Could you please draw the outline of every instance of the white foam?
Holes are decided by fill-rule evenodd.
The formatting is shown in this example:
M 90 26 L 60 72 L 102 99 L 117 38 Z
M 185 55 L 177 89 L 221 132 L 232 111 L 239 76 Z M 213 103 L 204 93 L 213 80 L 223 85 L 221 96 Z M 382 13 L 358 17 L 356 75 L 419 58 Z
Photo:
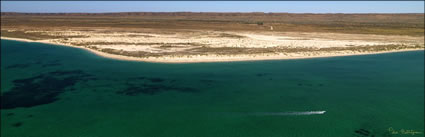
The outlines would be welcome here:
M 289 116 L 306 115 L 321 115 L 325 113 L 327 111 L 305 111 L 301 112 L 266 112 L 254 113 L 255 115 L 270 116 Z

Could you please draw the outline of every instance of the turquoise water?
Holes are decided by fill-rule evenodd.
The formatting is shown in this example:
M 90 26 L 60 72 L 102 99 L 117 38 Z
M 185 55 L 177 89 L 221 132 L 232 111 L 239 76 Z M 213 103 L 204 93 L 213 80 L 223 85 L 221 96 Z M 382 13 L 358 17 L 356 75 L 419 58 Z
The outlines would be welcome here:
M 1 40 L 1 137 L 161 137 L 373 137 L 424 136 L 424 51 L 419 51 L 344 57 L 290 60 L 176 64 L 169 64 L 123 61 L 108 59 L 94 55 L 84 50 L 73 48 L 34 43 Z M 414 135 L 400 132 L 401 129 L 422 132 Z M 325 113 L 308 115 L 310 111 L 326 111 Z

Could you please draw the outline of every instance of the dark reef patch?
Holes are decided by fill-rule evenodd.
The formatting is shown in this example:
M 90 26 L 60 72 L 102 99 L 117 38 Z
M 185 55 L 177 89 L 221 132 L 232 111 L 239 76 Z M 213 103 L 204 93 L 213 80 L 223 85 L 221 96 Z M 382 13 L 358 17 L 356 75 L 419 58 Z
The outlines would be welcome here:
M 18 123 L 13 123 L 12 126 L 15 127 L 19 127 L 23 125 L 23 123 L 21 122 L 16 122 Z
M 34 61 L 33 64 L 37 64 L 38 65 L 42 64 L 42 61 Z
M 19 68 L 21 69 L 30 67 L 32 65 L 41 65 L 41 67 L 49 67 L 60 66 L 61 64 L 60 65 L 59 60 L 53 60 L 55 61 L 51 61 L 47 63 L 43 63 L 40 61 L 31 62 L 23 64 L 17 64 L 11 65 L 6 67 L 6 69 L 10 69 Z
M 177 81 L 175 80 L 170 80 L 159 78 L 139 77 L 135 77 L 137 78 L 129 78 L 125 83 L 127 87 L 127 88 L 124 89 L 116 92 L 116 93 L 131 96 L 133 96 L 141 94 L 154 95 L 161 92 L 165 91 L 169 91 L 190 92 L 197 92 L 199 91 L 193 88 L 176 86 L 169 83 L 173 83 Z
M 160 86 L 150 85 L 145 85 L 141 86 L 130 86 L 124 90 L 118 92 L 116 93 L 132 96 L 137 95 L 141 93 L 145 94 L 152 95 L 160 91 L 161 87 Z
M 79 70 L 73 70 L 71 71 L 57 71 L 49 72 L 49 74 L 58 76 L 69 75 L 73 75 L 77 74 L 75 75 L 81 75 L 90 76 L 92 75 L 85 74 L 83 71 Z
M 7 113 L 6 116 L 14 116 L 14 113 Z
M 42 67 L 44 68 L 45 67 L 51 67 L 63 65 L 60 63 L 59 64 L 60 60 L 52 60 L 54 61 L 50 61 L 46 63 L 42 64 L 40 62 L 41 66 Z
M 13 64 L 15 65 L 10 65 L 5 68 L 8 69 L 21 68 L 26 68 L 32 65 L 30 64 Z
M 306 83 L 298 83 L 297 85 L 299 86 L 303 86 L 314 87 L 316 86 L 316 84 Z M 325 85 L 323 84 L 319 83 L 321 84 L 317 84 L 317 86 L 322 87 Z
M 155 83 L 159 82 L 163 82 L 164 80 L 165 79 L 157 78 L 147 78 L 152 82 L 157 82 Z
M 267 73 L 259 73 L 255 75 L 258 77 L 262 77 L 263 76 L 270 75 Z
M 21 107 L 32 107 L 40 105 L 47 104 L 54 102 L 58 100 L 57 96 L 66 91 L 67 88 L 73 86 L 77 83 L 81 81 L 87 81 L 92 75 L 87 74 L 80 70 L 74 70 L 70 71 L 55 71 L 38 75 L 33 77 L 23 79 L 13 80 L 14 87 L 0 96 L 1 102 L 1 109 L 11 109 Z
M 140 80 L 146 79 L 146 77 L 141 76 L 139 76 L 141 77 L 136 77 L 133 79 Z
M 201 79 L 200 82 L 205 84 L 209 86 L 210 86 L 217 81 L 213 80 L 205 79 Z
M 43 64 L 42 67 L 50 67 L 59 66 L 62 64 L 58 63 L 46 63 L 48 64 Z
M 201 82 L 208 83 L 212 83 L 216 81 L 213 80 L 203 79 L 199 81 Z

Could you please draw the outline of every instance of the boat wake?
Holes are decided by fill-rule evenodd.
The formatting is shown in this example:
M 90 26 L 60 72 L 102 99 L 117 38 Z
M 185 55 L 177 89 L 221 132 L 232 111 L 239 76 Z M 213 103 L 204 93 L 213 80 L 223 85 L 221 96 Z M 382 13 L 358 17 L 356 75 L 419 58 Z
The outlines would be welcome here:
M 321 115 L 325 113 L 327 111 L 306 111 L 302 112 L 263 112 L 253 113 L 254 115 L 265 116 L 291 116 L 308 115 Z

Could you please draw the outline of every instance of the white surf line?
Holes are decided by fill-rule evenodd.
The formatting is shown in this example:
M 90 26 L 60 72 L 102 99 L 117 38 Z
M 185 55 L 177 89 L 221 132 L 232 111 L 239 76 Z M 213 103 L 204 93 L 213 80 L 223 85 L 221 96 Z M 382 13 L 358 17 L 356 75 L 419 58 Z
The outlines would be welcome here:
M 264 112 L 252 113 L 253 115 L 264 116 L 291 116 L 308 115 L 321 115 L 325 113 L 327 111 L 306 111 L 302 112 Z

